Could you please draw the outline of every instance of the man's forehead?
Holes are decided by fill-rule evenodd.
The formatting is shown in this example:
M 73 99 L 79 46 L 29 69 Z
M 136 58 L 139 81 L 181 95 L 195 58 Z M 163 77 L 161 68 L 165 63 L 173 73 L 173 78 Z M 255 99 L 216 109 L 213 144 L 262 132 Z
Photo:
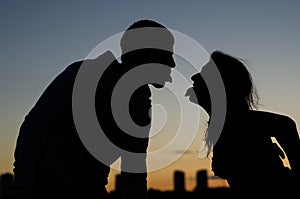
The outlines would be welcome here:
M 123 50 L 129 51 L 139 49 L 148 48 L 152 48 L 165 50 L 169 50 L 173 48 L 174 42 L 174 38 L 170 31 L 164 28 L 151 28 L 147 27 L 149 28 L 139 28 L 131 30 L 126 31 L 121 40 L 121 45 Z

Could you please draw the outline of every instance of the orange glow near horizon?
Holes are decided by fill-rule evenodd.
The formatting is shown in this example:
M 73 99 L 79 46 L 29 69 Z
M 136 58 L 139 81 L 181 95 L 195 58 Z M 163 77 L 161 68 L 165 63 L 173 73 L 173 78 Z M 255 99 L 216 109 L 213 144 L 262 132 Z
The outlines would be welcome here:
M 213 174 L 207 170 L 209 165 L 209 161 L 205 160 L 205 161 L 200 160 L 192 156 L 194 158 L 188 157 L 183 157 L 179 159 L 179 160 L 172 164 L 167 167 L 157 171 L 149 172 L 148 177 L 148 189 L 151 189 L 163 191 L 172 191 L 174 188 L 174 183 L 173 179 L 174 171 L 179 170 L 183 171 L 185 174 L 185 187 L 187 191 L 191 191 L 195 188 L 196 184 L 196 172 L 205 168 L 208 172 L 208 176 L 213 176 Z M 115 189 L 115 176 L 121 173 L 118 170 L 112 169 L 109 175 L 108 183 L 106 187 L 109 193 Z M 212 188 L 215 187 L 229 187 L 227 181 L 221 179 L 209 178 L 208 181 L 208 187 Z M 287 159 L 283 160 L 285 166 L 290 167 Z M 12 173 L 12 168 L 5 171 L 0 174 L 8 173 Z
M 157 172 L 152 172 L 148 174 L 148 189 L 152 189 L 162 191 L 173 191 L 174 189 L 174 184 L 173 177 L 174 171 L 159 171 Z M 208 181 L 208 188 L 225 187 L 229 187 L 229 186 L 226 180 L 215 178 L 209 178 Z M 109 182 L 106 187 L 109 193 L 115 190 L 115 179 L 116 175 L 120 174 L 120 172 L 116 170 L 111 170 L 111 172 L 109 178 Z M 196 185 L 196 180 L 191 177 L 187 177 L 189 173 L 185 173 L 185 185 L 186 191 L 193 191 Z M 196 172 L 194 177 L 196 178 Z
M 196 178 L 197 172 L 201 170 L 206 170 L 208 177 L 208 187 L 212 188 L 215 187 L 229 187 L 226 181 L 221 179 L 215 178 L 210 178 L 214 174 L 209 171 L 210 165 L 210 159 L 202 159 L 204 160 L 198 158 L 197 154 L 187 154 L 182 156 L 177 160 L 168 166 L 158 170 L 149 172 L 147 180 L 148 184 L 148 189 L 151 189 L 163 191 L 174 191 L 174 171 L 180 171 L 184 172 L 184 177 L 185 187 L 186 191 L 193 191 L 197 185 Z M 112 168 L 109 177 L 109 182 L 106 187 L 109 192 L 115 190 L 115 176 L 121 173 L 117 170 Z
M 185 175 L 185 187 L 187 191 L 193 191 L 196 185 L 196 175 L 197 171 L 202 170 L 207 170 L 208 174 L 208 177 L 213 176 L 213 173 L 209 171 L 210 165 L 210 159 L 199 159 L 196 153 L 191 154 L 185 154 L 177 160 L 171 164 L 164 168 L 154 171 L 148 173 L 148 189 L 151 189 L 163 191 L 172 191 L 174 188 L 174 184 L 173 175 L 176 170 L 183 171 Z M 13 168 L 12 165 L 13 158 L 11 154 L 11 156 L 6 156 L 4 160 L 3 156 L 1 159 L 1 174 L 7 173 L 11 173 Z M 108 183 L 106 187 L 109 193 L 115 189 L 115 179 L 116 175 L 120 173 L 118 170 L 112 169 L 109 175 Z M 212 188 L 213 187 L 229 187 L 226 181 L 221 179 L 209 178 L 208 183 L 208 187 Z M 284 158 L 283 162 L 285 166 L 290 167 L 288 160 Z M 195 142 L 192 146 L 195 146 Z

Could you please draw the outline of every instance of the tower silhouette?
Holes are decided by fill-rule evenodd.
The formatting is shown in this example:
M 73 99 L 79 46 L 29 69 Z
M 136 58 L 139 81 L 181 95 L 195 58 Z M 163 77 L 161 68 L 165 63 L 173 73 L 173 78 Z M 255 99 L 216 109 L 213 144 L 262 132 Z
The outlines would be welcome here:
M 174 191 L 177 192 L 185 192 L 185 175 L 183 171 L 175 171 L 174 174 Z
M 115 177 L 115 191 L 119 193 L 120 191 L 121 193 L 122 187 L 122 176 L 119 174 L 118 173 Z
M 207 189 L 208 187 L 208 182 L 207 171 L 205 170 L 199 170 L 196 175 L 197 175 L 196 180 L 197 178 L 197 183 L 195 189 L 195 191 L 203 191 Z
M 0 198 L 8 196 L 12 190 L 13 179 L 13 175 L 10 173 L 5 173 L 0 176 Z

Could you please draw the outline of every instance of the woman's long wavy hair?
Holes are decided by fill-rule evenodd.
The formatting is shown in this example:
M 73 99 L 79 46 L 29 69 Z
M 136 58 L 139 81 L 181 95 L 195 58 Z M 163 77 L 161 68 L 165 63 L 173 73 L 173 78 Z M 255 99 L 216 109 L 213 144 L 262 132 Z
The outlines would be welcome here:
M 259 97 L 256 89 L 253 84 L 253 80 L 251 75 L 247 68 L 242 59 L 236 58 L 230 55 L 220 51 L 215 51 L 211 54 L 211 58 L 210 62 L 214 62 L 218 69 L 223 80 L 226 93 L 227 105 L 226 118 L 230 117 L 233 112 L 237 111 L 250 110 L 257 109 L 259 104 Z M 213 134 L 215 132 L 206 132 L 205 138 L 205 144 L 207 148 L 207 157 L 212 151 L 213 147 L 219 137 Z M 209 120 L 208 123 L 209 126 Z

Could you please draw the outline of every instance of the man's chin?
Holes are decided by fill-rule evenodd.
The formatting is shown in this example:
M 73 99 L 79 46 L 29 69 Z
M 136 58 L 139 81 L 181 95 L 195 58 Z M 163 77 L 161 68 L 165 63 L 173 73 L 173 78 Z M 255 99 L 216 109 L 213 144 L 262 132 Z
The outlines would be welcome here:
M 152 84 L 155 88 L 160 89 L 164 87 L 164 85 L 154 83 Z

